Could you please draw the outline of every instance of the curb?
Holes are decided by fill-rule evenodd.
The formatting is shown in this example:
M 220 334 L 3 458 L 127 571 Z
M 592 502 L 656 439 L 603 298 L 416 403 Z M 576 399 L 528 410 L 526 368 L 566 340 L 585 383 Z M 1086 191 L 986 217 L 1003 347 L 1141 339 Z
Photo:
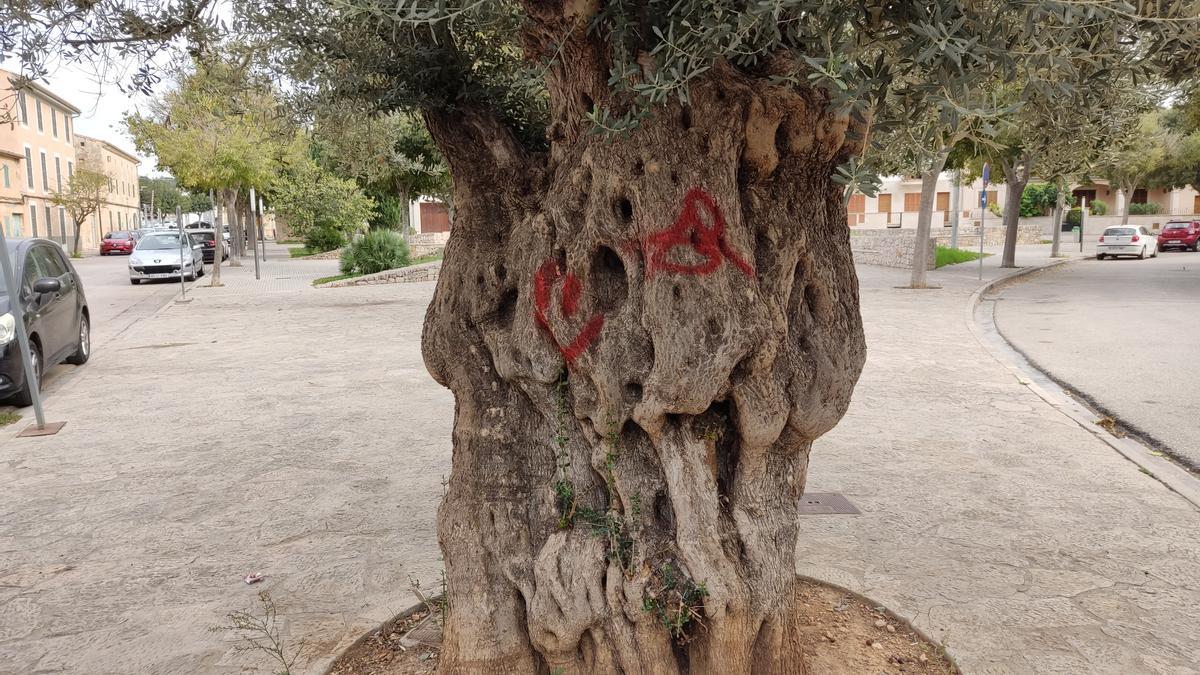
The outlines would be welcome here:
M 977 340 L 997 362 L 1013 373 L 1019 382 L 1060 413 L 1071 419 L 1083 429 L 1106 444 L 1172 491 L 1178 494 L 1196 507 L 1200 509 L 1200 479 L 1179 465 L 1129 437 L 1122 438 L 1114 437 L 1094 422 L 1102 416 L 1084 404 L 1066 388 L 1059 384 L 1047 373 L 1031 362 L 1004 337 L 995 324 L 994 313 L 994 301 L 985 303 L 983 296 L 997 287 L 1024 276 L 1078 260 L 1064 259 L 1025 268 L 989 281 L 976 289 L 970 297 L 965 311 L 968 327 Z

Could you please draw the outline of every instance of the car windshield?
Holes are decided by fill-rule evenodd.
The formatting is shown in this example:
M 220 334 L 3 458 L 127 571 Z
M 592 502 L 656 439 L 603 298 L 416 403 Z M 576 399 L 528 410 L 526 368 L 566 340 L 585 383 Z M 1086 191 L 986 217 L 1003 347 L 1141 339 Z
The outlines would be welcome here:
M 137 246 L 137 250 L 160 250 L 179 249 L 181 245 L 179 235 L 175 234 L 154 234 L 147 236 L 141 240 Z
M 1166 230 L 1171 230 L 1180 229 L 1185 230 L 1189 228 L 1189 223 L 1183 222 L 1177 222 L 1173 223 L 1167 223 L 1165 227 Z
M 213 241 L 215 238 L 215 234 L 210 231 L 201 231 L 199 232 L 192 232 L 191 235 L 194 239 L 204 242 Z
M 128 232 L 112 232 L 107 235 L 105 239 L 116 240 L 126 240 L 131 238 L 131 234 Z
M 1133 236 L 1137 231 L 1133 228 L 1126 228 L 1110 228 L 1104 232 L 1106 236 Z

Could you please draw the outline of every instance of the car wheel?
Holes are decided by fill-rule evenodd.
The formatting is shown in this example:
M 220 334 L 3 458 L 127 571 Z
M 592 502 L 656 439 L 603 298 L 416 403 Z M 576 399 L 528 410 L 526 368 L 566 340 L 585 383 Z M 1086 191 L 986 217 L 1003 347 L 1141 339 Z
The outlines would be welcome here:
M 1160 250 L 1161 249 L 1155 248 L 1157 249 L 1153 249 L 1153 250 L 1150 257 L 1152 258 L 1156 258 L 1157 257 Z
M 75 365 L 83 365 L 90 359 L 90 322 L 87 314 L 82 312 L 79 324 L 79 332 L 76 351 L 71 356 L 66 359 L 67 363 Z
M 40 348 L 35 341 L 30 340 L 30 353 L 31 363 L 35 378 L 40 388 L 42 376 L 42 366 Z M 19 407 L 31 406 L 33 402 L 32 392 L 28 378 L 21 390 L 12 395 L 11 399 L 12 404 Z
M 1096 259 L 1100 261 L 1104 260 L 1106 255 L 1099 253 L 1096 254 Z
M 130 281 L 131 285 L 138 285 L 140 284 L 140 280 L 131 278 Z
M 194 281 L 196 277 L 194 265 L 188 265 L 188 273 L 184 276 L 185 280 L 190 281 Z
M 1146 248 L 1147 247 L 1143 246 L 1140 252 L 1137 256 L 1139 260 L 1144 260 L 1146 256 Z

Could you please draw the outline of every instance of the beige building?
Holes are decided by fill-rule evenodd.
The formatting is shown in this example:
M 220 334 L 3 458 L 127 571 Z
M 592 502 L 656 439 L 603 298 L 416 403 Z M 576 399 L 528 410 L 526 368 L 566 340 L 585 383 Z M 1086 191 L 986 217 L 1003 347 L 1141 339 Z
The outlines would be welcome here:
M 80 113 L 79 109 L 41 85 L 32 82 L 16 91 L 11 81 L 12 73 L 0 69 L 0 119 L 11 119 L 10 123 L 0 125 L 0 151 L 7 157 L 15 153 L 19 158 L 14 184 L 19 188 L 22 206 L 19 219 L 7 211 L 4 223 L 17 236 L 42 236 L 66 243 L 74 236 L 74 224 L 64 208 L 53 205 L 51 198 L 53 193 L 64 189 L 76 166 L 72 119 Z
M 77 134 L 75 142 L 76 156 L 80 165 L 105 173 L 109 178 L 109 189 L 103 205 L 85 228 L 83 238 L 85 248 L 98 247 L 100 238 L 107 232 L 136 229 L 140 224 L 138 169 L 140 162 L 136 157 L 106 141 Z
M 4 150 L 0 150 L 0 226 L 4 227 L 5 234 L 10 237 L 19 237 L 25 210 L 20 180 L 22 155 Z

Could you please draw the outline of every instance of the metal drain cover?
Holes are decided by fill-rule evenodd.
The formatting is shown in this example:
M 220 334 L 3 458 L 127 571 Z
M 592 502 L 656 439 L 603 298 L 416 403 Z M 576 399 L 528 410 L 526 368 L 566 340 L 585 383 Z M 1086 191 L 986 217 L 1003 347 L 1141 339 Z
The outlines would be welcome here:
M 800 500 L 799 515 L 860 514 L 859 510 L 841 494 L 835 493 L 805 493 Z
M 432 614 L 422 620 L 401 638 L 400 643 L 406 648 L 413 648 L 419 646 L 435 648 L 440 648 L 442 641 L 442 626 L 435 620 Z

